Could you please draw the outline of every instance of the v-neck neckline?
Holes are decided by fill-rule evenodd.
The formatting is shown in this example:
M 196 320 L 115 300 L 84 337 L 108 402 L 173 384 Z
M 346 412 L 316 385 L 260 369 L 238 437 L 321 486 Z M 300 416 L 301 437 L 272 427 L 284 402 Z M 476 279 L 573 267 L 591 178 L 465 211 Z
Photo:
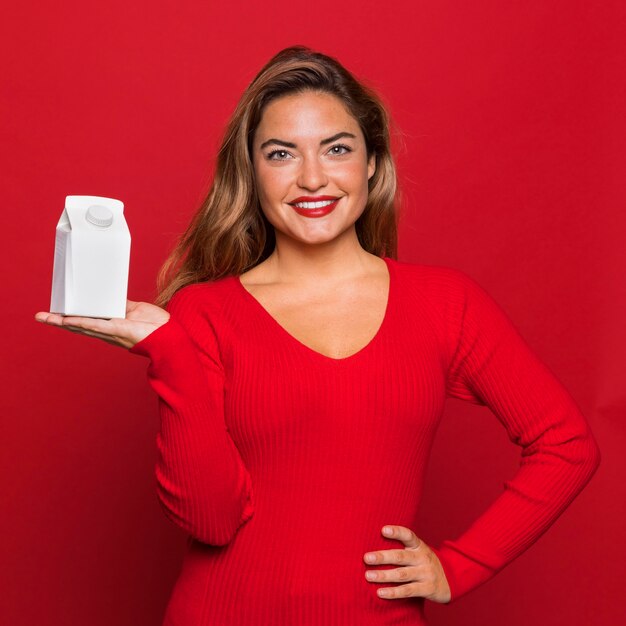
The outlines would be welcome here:
M 312 348 L 304 343 L 288 331 L 275 319 L 252 293 L 248 291 L 241 281 L 240 276 L 236 274 L 232 277 L 238 289 L 244 296 L 275 329 L 287 339 L 314 357 L 330 363 L 346 363 L 359 358 L 373 348 L 374 345 L 381 340 L 381 336 L 389 322 L 390 313 L 395 295 L 395 281 L 393 264 L 393 260 L 388 257 L 382 257 L 386 264 L 389 276 L 387 299 L 383 318 L 374 336 L 363 346 L 355 352 L 345 357 L 337 358 L 326 355 Z

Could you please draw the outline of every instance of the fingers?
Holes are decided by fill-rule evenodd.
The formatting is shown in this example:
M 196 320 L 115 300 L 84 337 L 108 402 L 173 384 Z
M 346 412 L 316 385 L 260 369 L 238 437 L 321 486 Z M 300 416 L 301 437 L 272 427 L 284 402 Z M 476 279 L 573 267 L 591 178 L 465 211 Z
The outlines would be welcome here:
M 414 565 L 416 562 L 416 555 L 412 552 L 405 549 L 390 549 L 392 550 L 387 550 L 368 553 L 365 556 L 365 560 L 367 564 L 387 564 L 410 565 Z
M 377 595 L 386 599 L 402 598 L 415 596 L 424 597 L 432 596 L 436 588 L 436 578 L 431 568 L 425 563 L 417 563 L 413 560 L 410 565 L 393 569 L 377 570 L 369 570 L 364 574 L 367 581 L 375 583 L 405 583 L 395 586 L 377 588 Z M 402 563 L 404 559 L 398 557 L 397 562 Z
M 388 525 L 383 527 L 382 532 L 385 536 L 400 540 L 405 544 L 407 548 L 417 549 L 421 546 L 422 542 L 415 534 L 412 530 L 406 527 L 397 525 Z
M 115 321 L 117 318 L 108 319 L 98 318 L 90 318 L 74 316 L 67 316 L 57 313 L 43 312 L 39 312 L 34 315 L 37 321 L 49 324 L 77 334 L 81 334 L 91 336 L 102 340 L 113 345 L 120 346 L 119 338 L 115 333 L 118 329 Z
M 65 328 L 81 329 L 104 334 L 108 336 L 112 334 L 116 326 L 116 322 L 121 318 L 109 318 L 111 319 L 71 316 L 56 313 L 44 312 L 39 312 L 34 315 L 37 321 Z
M 433 595 L 434 589 L 432 583 L 424 582 L 413 582 L 413 583 L 381 588 L 377 590 L 377 595 L 385 599 L 394 599 L 412 597 L 423 597 L 428 598 Z
M 64 316 L 61 323 L 62 326 L 69 326 L 81 329 L 85 331 L 85 334 L 89 334 L 88 330 L 93 333 L 101 333 L 107 336 L 113 333 L 116 325 L 115 318 L 108 319 L 96 318 L 90 318 L 71 316 Z
M 368 570 L 365 574 L 367 581 L 374 581 L 379 583 L 388 582 L 397 582 L 418 581 L 426 578 L 427 571 L 423 565 L 416 565 L 412 566 L 407 566 L 393 569 L 377 570 Z
M 45 312 L 36 312 L 35 317 L 36 321 L 51 324 L 56 325 L 60 324 L 62 317 L 60 314 Z
M 412 530 L 406 527 L 397 525 L 388 525 L 383 527 L 381 531 L 384 536 L 395 539 L 403 542 L 408 550 L 417 551 L 422 545 L 422 540 L 418 538 Z M 395 562 L 400 563 L 401 561 L 395 560 L 389 561 L 383 560 L 388 553 L 392 559 L 398 559 L 403 558 L 404 550 L 385 550 L 383 551 L 373 552 L 365 554 L 364 558 L 367 563 Z
M 378 583 L 405 583 L 396 586 L 384 587 L 377 589 L 377 596 L 387 599 L 413 597 L 424 597 L 432 601 L 444 603 L 450 601 L 450 590 L 435 553 L 409 528 L 397 525 L 389 525 L 380 530 L 384 536 L 402 541 L 406 546 L 402 549 L 382 550 L 366 553 L 363 558 L 367 564 L 395 564 L 401 566 L 393 569 L 371 569 L 365 572 L 365 577 L 368 581 Z

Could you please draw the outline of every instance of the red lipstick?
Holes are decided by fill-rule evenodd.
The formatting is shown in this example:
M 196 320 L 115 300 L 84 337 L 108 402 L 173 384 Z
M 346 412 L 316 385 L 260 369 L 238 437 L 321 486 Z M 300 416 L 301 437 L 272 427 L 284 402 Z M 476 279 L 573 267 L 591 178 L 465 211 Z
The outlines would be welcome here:
M 298 202 L 315 202 L 329 200 L 334 200 L 339 198 L 332 196 L 301 196 L 288 203 L 291 204 Z
M 329 196 L 320 196 L 316 197 L 302 196 L 289 203 L 297 213 L 306 217 L 321 217 L 327 215 L 335 209 L 340 198 Z M 335 201 L 323 207 L 307 209 L 303 207 L 299 207 L 294 204 L 297 202 L 317 202 L 326 201 L 329 200 L 333 200 Z

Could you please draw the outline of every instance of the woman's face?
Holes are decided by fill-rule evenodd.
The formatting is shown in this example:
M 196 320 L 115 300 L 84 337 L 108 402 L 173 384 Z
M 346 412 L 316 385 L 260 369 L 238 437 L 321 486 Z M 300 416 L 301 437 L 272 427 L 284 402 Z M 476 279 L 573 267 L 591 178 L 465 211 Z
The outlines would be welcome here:
M 291 94 L 277 98 L 267 105 L 254 135 L 252 150 L 257 191 L 262 209 L 268 220 L 275 227 L 277 242 L 283 235 L 301 242 L 313 244 L 330 241 L 352 227 L 365 208 L 368 196 L 368 180 L 375 172 L 375 154 L 368 161 L 364 137 L 356 120 L 348 113 L 339 98 L 327 93 L 306 92 L 302 94 Z M 327 207 L 315 208 L 311 203 L 297 208 L 295 202 L 314 202 L 316 198 L 328 205 L 324 198 L 339 199 Z

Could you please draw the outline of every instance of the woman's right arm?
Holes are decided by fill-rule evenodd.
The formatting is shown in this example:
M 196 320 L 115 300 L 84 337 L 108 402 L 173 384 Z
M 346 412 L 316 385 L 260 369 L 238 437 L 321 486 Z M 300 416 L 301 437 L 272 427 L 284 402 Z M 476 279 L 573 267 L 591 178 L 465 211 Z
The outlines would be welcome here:
M 224 545 L 231 541 L 242 524 L 253 516 L 254 506 L 251 478 L 234 443 L 227 430 L 224 417 L 224 372 L 219 357 L 216 338 L 196 296 L 199 292 L 191 285 L 177 291 L 166 307 L 171 319 L 129 349 L 131 353 L 146 356 L 151 360 L 147 372 L 150 385 L 157 395 L 161 427 L 157 435 L 158 458 L 155 467 L 158 497 L 167 517 L 195 538 L 207 544 Z

